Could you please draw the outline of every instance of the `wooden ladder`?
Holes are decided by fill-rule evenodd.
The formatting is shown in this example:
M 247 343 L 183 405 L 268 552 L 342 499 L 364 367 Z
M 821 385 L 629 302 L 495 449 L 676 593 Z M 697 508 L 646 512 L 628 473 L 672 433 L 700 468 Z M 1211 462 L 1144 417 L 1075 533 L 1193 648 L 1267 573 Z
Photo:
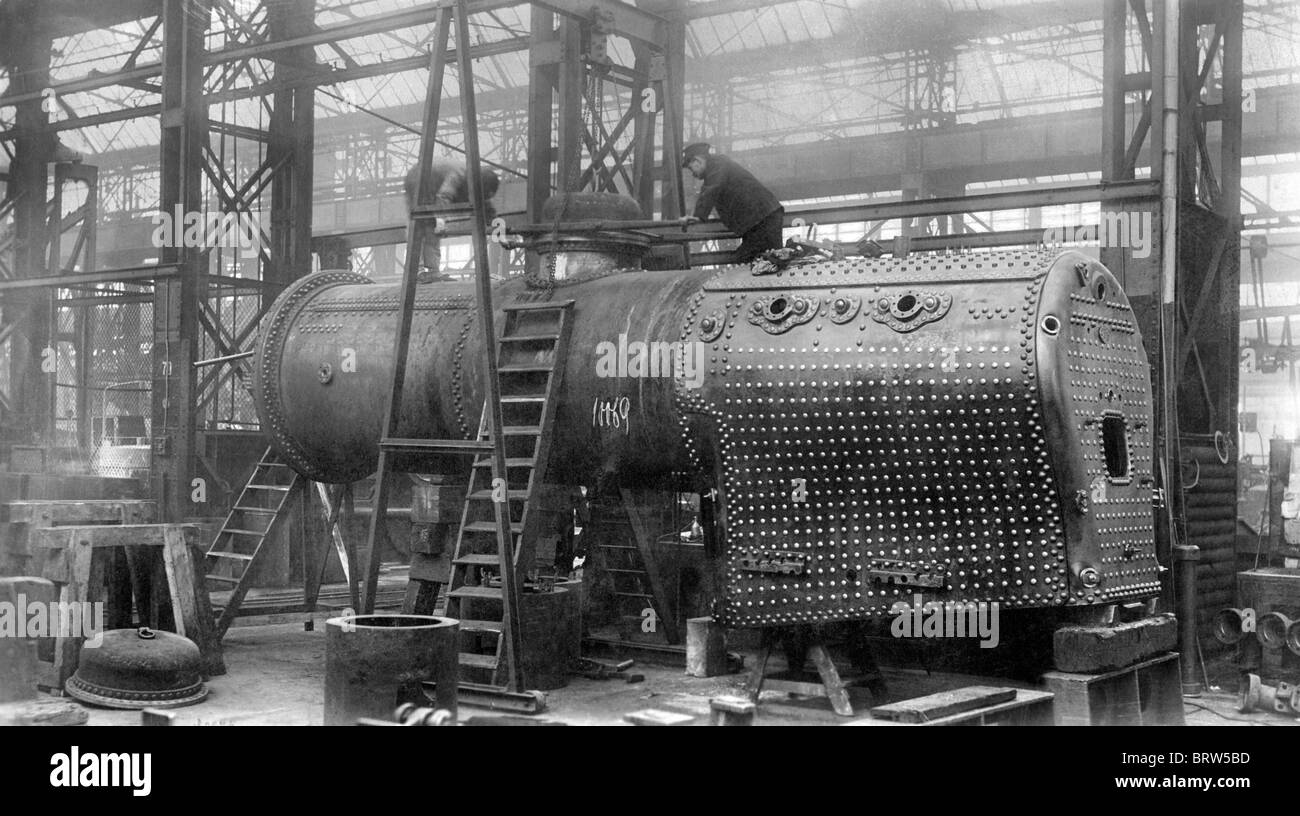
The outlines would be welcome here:
M 498 529 L 492 518 L 497 503 L 508 506 L 514 557 L 510 569 L 521 575 L 531 564 L 533 535 L 528 523 L 535 517 L 534 499 L 545 476 L 571 326 L 572 300 L 550 302 L 518 303 L 505 306 L 505 325 L 496 349 L 500 385 L 500 399 L 506 455 L 506 477 L 494 476 L 492 457 L 478 456 L 472 467 L 453 556 L 446 615 L 461 619 L 461 677 L 488 685 L 500 685 L 507 674 L 503 659 L 502 587 L 491 579 L 504 573 L 493 539 Z M 481 441 L 488 438 L 489 407 L 485 405 L 477 435 Z
M 490 455 L 493 477 L 507 477 L 506 439 L 500 398 L 496 355 L 488 352 L 485 370 L 485 399 L 483 432 L 474 440 L 408 438 L 398 434 L 420 258 L 420 241 L 426 223 L 449 211 L 464 212 L 466 208 L 418 205 L 430 195 L 431 168 L 451 27 L 456 26 L 457 57 L 470 205 L 472 212 L 478 319 L 486 350 L 493 348 L 496 335 L 485 224 L 486 214 L 482 185 L 475 96 L 471 65 L 466 0 L 440 6 L 432 38 L 433 43 L 418 158 L 417 206 L 411 209 L 407 232 L 407 254 L 402 278 L 397 328 L 393 351 L 393 379 L 386 400 L 374 499 L 368 537 L 369 550 L 362 601 L 362 614 L 372 613 L 377 591 L 392 477 L 398 470 L 394 461 L 406 454 L 443 454 Z M 517 574 L 512 568 L 501 570 L 502 638 L 506 665 L 505 690 L 522 693 L 524 684 L 521 662 L 514 657 L 520 653 Z M 504 502 L 494 504 L 498 565 L 513 565 L 515 561 L 509 509 Z
M 272 448 L 268 447 L 259 460 L 206 553 L 206 580 L 211 584 L 230 584 L 233 589 L 216 623 L 215 636 L 220 641 L 238 614 L 240 606 L 269 548 L 267 542 L 281 530 L 285 519 L 304 489 L 306 481 L 280 459 Z
M 655 560 L 656 543 L 645 520 L 638 517 L 638 505 L 633 491 L 623 490 L 621 494 L 621 507 L 601 506 L 603 528 L 593 547 L 600 557 L 599 567 L 609 575 L 621 635 L 626 639 L 633 630 L 647 631 L 643 625 L 648 617 L 646 610 L 653 612 L 653 633 L 660 634 L 668 644 L 675 645 L 682 641 L 675 610 Z
M 667 635 L 667 627 L 675 622 L 668 616 L 663 603 L 656 599 L 646 570 L 641 560 L 639 548 L 630 544 L 614 544 L 601 542 L 597 548 L 602 558 L 601 568 L 610 575 L 615 608 L 619 622 L 619 627 L 625 638 L 634 629 L 644 629 L 647 609 L 654 613 L 654 632 L 663 631 L 669 643 L 675 642 L 677 638 Z

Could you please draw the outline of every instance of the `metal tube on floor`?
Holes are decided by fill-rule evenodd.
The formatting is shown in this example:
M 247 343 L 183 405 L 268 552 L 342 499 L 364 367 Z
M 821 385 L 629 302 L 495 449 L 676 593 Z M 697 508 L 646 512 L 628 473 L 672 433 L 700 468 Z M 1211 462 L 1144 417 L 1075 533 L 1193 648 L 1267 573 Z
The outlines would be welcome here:
M 1179 587 L 1180 649 L 1180 669 L 1183 696 L 1201 696 L 1203 688 L 1198 675 L 1196 619 L 1197 601 L 1197 588 L 1196 567 L 1201 555 L 1199 547 L 1192 545 L 1178 545 L 1173 548 L 1177 582 Z

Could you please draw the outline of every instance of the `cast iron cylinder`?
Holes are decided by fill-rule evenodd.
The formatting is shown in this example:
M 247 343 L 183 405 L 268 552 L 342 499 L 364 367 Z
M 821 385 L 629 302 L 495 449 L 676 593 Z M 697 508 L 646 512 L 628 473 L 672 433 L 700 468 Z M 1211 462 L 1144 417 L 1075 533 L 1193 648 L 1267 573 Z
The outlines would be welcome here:
M 419 615 L 368 615 L 336 618 L 327 621 L 324 721 L 326 725 L 355 725 L 360 717 L 391 721 L 400 703 L 425 701 L 422 680 L 435 682 L 436 707 L 457 713 L 459 620 Z

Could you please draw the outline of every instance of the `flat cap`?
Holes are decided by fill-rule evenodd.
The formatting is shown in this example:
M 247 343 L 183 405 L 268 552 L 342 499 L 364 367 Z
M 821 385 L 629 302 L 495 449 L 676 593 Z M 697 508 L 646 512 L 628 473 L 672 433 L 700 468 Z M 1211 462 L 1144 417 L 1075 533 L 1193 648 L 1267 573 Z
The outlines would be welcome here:
M 709 143 L 700 142 L 687 145 L 683 150 L 682 167 L 687 166 L 692 159 L 698 156 L 706 156 L 710 151 L 711 147 Z

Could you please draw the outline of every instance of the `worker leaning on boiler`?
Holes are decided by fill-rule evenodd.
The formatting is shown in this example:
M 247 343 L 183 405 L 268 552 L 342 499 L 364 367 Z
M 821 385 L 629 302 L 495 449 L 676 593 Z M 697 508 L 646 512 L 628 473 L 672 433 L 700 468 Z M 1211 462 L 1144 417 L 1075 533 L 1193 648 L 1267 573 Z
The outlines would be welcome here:
M 714 209 L 725 226 L 743 239 L 733 259 L 733 263 L 747 263 L 768 250 L 782 247 L 784 210 L 777 197 L 749 172 L 725 155 L 711 153 L 711 146 L 706 143 L 695 143 L 684 147 L 682 166 L 703 182 L 693 213 L 680 219 L 683 225 L 705 220 Z

